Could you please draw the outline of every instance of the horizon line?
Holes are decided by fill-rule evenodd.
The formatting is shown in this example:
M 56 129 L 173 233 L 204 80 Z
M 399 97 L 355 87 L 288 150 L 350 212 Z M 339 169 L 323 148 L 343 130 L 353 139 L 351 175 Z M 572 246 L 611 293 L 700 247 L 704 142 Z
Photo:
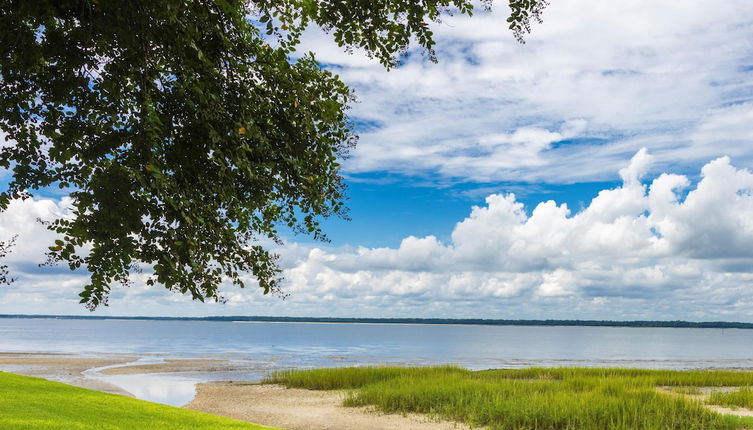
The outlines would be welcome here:
M 562 326 L 629 327 L 678 328 L 730 328 L 753 329 L 753 322 L 726 321 L 651 320 L 606 320 L 584 319 L 503 319 L 481 318 L 438 318 L 416 317 L 395 317 L 391 318 L 375 317 L 306 317 L 284 316 L 244 316 L 240 315 L 228 316 L 209 316 L 189 317 L 167 316 L 127 316 L 40 314 L 0 314 L 0 319 L 20 318 L 39 319 L 72 319 L 95 320 L 135 320 L 188 321 L 291 322 L 310 323 L 388 324 L 455 325 L 486 325 L 509 326 Z

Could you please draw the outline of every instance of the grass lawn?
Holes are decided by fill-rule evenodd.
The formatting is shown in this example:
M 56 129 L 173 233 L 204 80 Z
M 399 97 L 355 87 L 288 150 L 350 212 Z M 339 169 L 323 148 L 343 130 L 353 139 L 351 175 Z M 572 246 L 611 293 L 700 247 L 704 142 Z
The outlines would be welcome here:
M 0 429 L 26 430 L 125 429 L 131 430 L 146 429 L 152 430 L 215 429 L 226 430 L 260 430 L 269 428 L 230 419 L 125 397 L 81 388 L 37 378 L 28 377 L 0 371 Z
M 269 377 L 266 382 L 293 387 L 323 390 L 348 390 L 345 406 L 372 405 L 387 413 L 424 413 L 439 419 L 447 419 L 502 430 L 710 430 L 753 429 L 753 419 L 720 414 L 707 409 L 702 400 L 656 390 L 661 386 L 683 388 L 673 392 L 694 391 L 691 387 L 741 387 L 753 385 L 753 372 L 717 371 L 669 371 L 630 369 L 538 368 L 507 370 L 469 371 L 458 366 L 404 368 L 388 367 L 342 368 L 279 372 Z M 737 397 L 725 395 L 726 404 L 749 405 L 750 392 L 743 389 Z

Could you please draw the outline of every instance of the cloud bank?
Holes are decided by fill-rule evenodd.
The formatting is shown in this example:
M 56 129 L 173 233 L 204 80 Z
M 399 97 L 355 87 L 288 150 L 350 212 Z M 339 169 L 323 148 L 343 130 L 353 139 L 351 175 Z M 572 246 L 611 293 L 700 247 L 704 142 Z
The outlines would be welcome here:
M 695 184 L 686 176 L 666 172 L 645 181 L 654 158 L 643 148 L 619 171 L 622 186 L 603 190 L 582 210 L 574 214 L 566 205 L 546 200 L 528 210 L 511 194 L 489 194 L 484 205 L 473 207 L 468 217 L 457 223 L 447 244 L 433 236 L 405 238 L 398 248 L 341 247 L 335 248 L 312 247 L 291 243 L 281 249 L 291 299 L 264 298 L 257 290 L 224 289 L 230 301 L 229 305 L 192 305 L 186 298 L 146 287 L 138 280 L 133 288 L 115 291 L 108 314 L 266 314 L 289 315 L 480 317 L 491 318 L 626 318 L 751 320 L 749 310 L 753 304 L 752 273 L 753 255 L 753 172 L 733 166 L 727 156 L 705 163 Z M 32 301 L 38 309 L 64 309 L 68 312 L 81 312 L 74 299 L 86 275 L 31 270 L 28 265 L 51 240 L 32 219 L 64 212 L 65 202 L 38 200 L 16 203 L 0 217 L 0 238 L 20 231 L 19 246 L 11 257 L 12 268 L 21 271 L 18 284 L 0 289 L 0 313 L 27 312 Z

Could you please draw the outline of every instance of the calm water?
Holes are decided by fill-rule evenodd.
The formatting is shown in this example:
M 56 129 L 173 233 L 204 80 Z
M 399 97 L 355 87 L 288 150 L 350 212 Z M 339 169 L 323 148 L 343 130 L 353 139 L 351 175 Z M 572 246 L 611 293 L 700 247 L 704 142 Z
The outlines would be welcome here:
M 623 366 L 657 368 L 753 367 L 753 330 L 727 329 L 565 327 L 326 324 L 296 323 L 250 323 L 183 321 L 0 319 L 0 352 L 54 352 L 84 354 L 123 353 L 151 357 L 220 357 L 254 363 L 259 370 L 259 375 L 245 375 L 245 379 L 252 379 L 274 369 L 386 363 L 419 364 L 453 363 L 473 369 L 537 366 Z

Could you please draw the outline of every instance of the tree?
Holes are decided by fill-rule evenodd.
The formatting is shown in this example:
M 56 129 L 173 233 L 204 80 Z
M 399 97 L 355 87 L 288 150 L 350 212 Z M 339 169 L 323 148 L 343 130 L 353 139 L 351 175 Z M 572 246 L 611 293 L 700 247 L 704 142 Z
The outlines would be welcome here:
M 323 217 L 344 216 L 344 187 L 338 164 L 358 138 L 345 111 L 353 95 L 337 76 L 319 66 L 312 53 L 296 53 L 302 31 L 313 23 L 330 32 L 339 46 L 362 49 L 390 69 L 413 39 L 434 59 L 434 42 L 429 24 L 450 12 L 471 15 L 470 0 L 343 0 L 328 2 L 312 0 L 262 0 L 250 3 L 239 0 L 5 0 L 0 7 L 0 127 L 8 142 L 0 148 L 0 168 L 12 170 L 12 179 L 0 197 L 0 211 L 6 208 L 13 199 L 28 199 L 33 191 L 55 186 L 68 191 L 73 202 L 70 215 L 53 221 L 47 227 L 60 234 L 48 254 L 50 261 L 66 263 L 72 270 L 84 266 L 91 275 L 80 299 L 92 310 L 106 302 L 113 283 L 129 284 L 129 274 L 143 267 L 150 268 L 149 285 L 159 284 L 199 300 L 222 300 L 217 288 L 224 278 L 243 288 L 243 273 L 250 272 L 265 292 L 280 292 L 280 269 L 263 241 L 279 241 L 277 226 L 283 224 L 326 240 L 319 223 Z M 510 0 L 509 27 L 520 40 L 546 4 L 541 0 Z

